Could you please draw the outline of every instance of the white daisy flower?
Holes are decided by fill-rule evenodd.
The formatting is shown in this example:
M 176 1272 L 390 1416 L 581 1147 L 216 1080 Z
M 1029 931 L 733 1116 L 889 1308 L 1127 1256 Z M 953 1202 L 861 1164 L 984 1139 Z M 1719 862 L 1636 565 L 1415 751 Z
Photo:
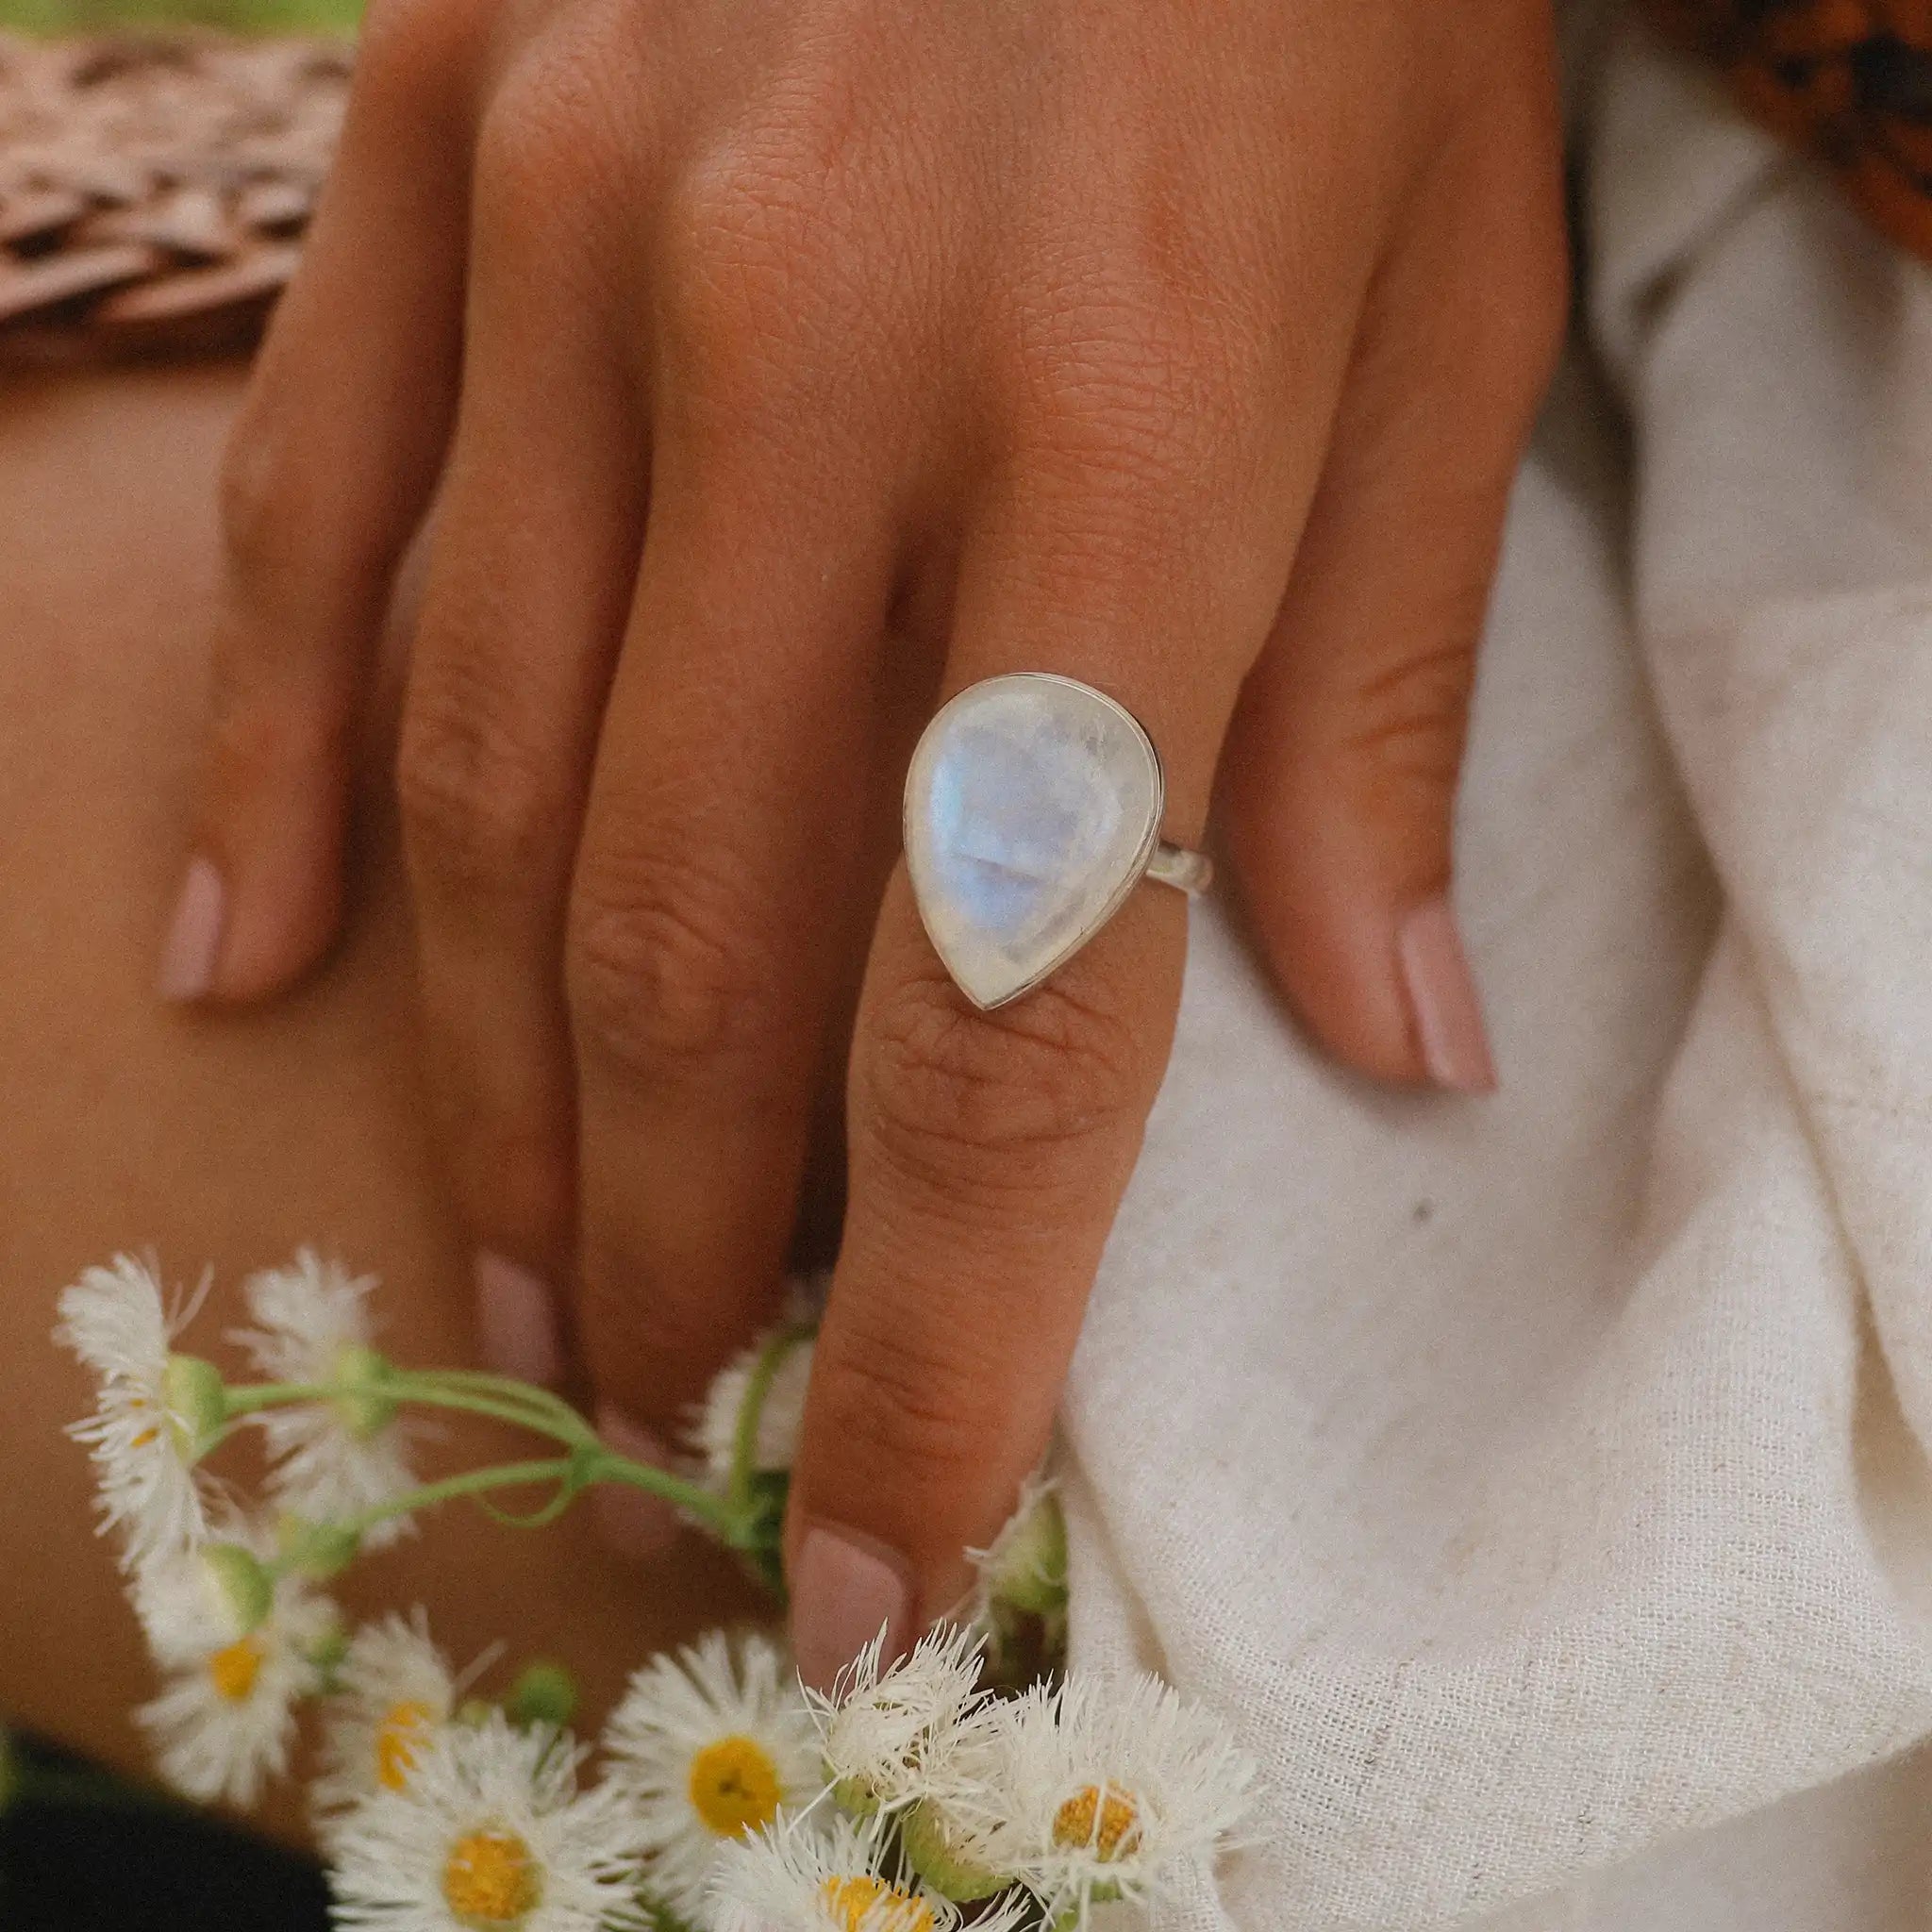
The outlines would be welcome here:
M 953 1932 L 964 1923 L 958 1907 L 906 1872 L 885 1838 L 840 1818 L 829 1834 L 808 1830 L 794 1822 L 725 1847 L 719 1857 L 709 1892 L 707 1922 L 712 1932 Z M 974 1932 L 1010 1932 L 1026 1918 L 1028 1901 L 1017 1894 L 978 1910 L 972 1923 Z
M 612 1787 L 578 1792 L 575 1774 L 583 1753 L 547 1726 L 520 1731 L 494 1710 L 479 1724 L 450 1724 L 427 1737 L 400 1790 L 378 1790 L 346 1816 L 333 1840 L 334 1924 L 386 1932 L 596 1932 L 608 1923 L 635 1923 L 636 1824 Z
M 267 1778 L 285 1774 L 296 1726 L 295 1706 L 323 1688 L 325 1659 L 340 1628 L 335 1606 L 298 1574 L 271 1581 L 259 1561 L 262 1540 L 225 1541 L 152 1560 L 136 1577 L 136 1607 L 168 1677 L 160 1695 L 136 1712 L 167 1783 L 196 1801 L 253 1805 Z M 225 1553 L 242 1560 L 225 1565 Z
M 985 1698 L 980 1689 L 981 1638 L 972 1629 L 941 1625 L 923 1638 L 909 1657 L 890 1671 L 880 1671 L 883 1631 L 838 1679 L 829 1696 L 807 1693 L 817 1724 L 825 1773 L 840 1807 L 858 1815 L 891 1814 L 918 1802 L 931 1788 L 929 1773 L 935 1758 L 948 1749 L 953 1731 Z
M 933 1804 L 945 1820 L 950 1849 L 966 1863 L 1014 1877 L 1040 1900 L 1049 1921 L 1117 1897 L 1147 1903 L 1173 1895 L 1182 1876 L 1206 1868 L 1231 1840 L 1248 1813 L 1257 1768 L 1230 1740 L 1224 1724 L 1151 1675 L 1118 1678 L 1072 1677 L 1060 1688 L 983 1707 L 964 1725 Z
M 425 1613 L 419 1607 L 408 1619 L 394 1614 L 358 1629 L 339 1667 L 325 1710 L 322 1769 L 311 1789 L 311 1805 L 318 1817 L 329 1821 L 377 1790 L 401 1790 L 429 1739 L 452 1719 L 464 1688 L 430 1637 Z
M 267 1487 L 283 1507 L 305 1520 L 326 1524 L 350 1522 L 415 1487 L 395 1407 L 369 1379 L 383 1365 L 371 1345 L 374 1331 L 367 1302 L 377 1284 L 374 1276 L 351 1276 L 339 1265 L 304 1247 L 287 1268 L 258 1272 L 243 1286 L 247 1306 L 258 1326 L 236 1334 L 265 1381 L 342 1385 L 344 1392 L 332 1401 L 278 1405 L 254 1412 L 273 1463 Z M 365 1548 L 379 1548 L 409 1532 L 408 1518 L 389 1518 L 372 1526 L 361 1539 Z
M 808 1807 L 824 1790 L 815 1731 L 792 1669 L 774 1643 L 752 1633 L 733 1641 L 716 1630 L 675 1656 L 659 1656 L 635 1674 L 605 1733 L 608 1778 L 641 1823 L 646 1883 L 653 1895 L 685 1920 L 694 1920 L 703 1907 L 707 1880 L 723 1844 L 772 1826 L 781 1814 Z
M 92 1267 L 60 1293 L 56 1339 L 74 1351 L 99 1379 L 95 1412 L 68 1432 L 89 1445 L 97 1474 L 102 1527 L 123 1533 L 123 1568 L 132 1570 L 155 1554 L 192 1545 L 207 1533 L 207 1491 L 195 1465 L 212 1445 L 223 1423 L 221 1376 L 209 1362 L 172 1353 L 172 1340 L 193 1316 L 208 1290 L 206 1276 L 193 1297 L 169 1314 L 152 1267 L 124 1254 L 107 1267 Z
M 735 1462 L 739 1426 L 756 1376 L 769 1351 L 776 1355 L 758 1411 L 751 1461 L 754 1474 L 789 1473 L 797 1457 L 814 1350 L 813 1337 L 783 1325 L 767 1332 L 717 1374 L 696 1414 L 690 1432 L 690 1446 L 702 1459 L 707 1482 L 721 1491 L 728 1486 Z

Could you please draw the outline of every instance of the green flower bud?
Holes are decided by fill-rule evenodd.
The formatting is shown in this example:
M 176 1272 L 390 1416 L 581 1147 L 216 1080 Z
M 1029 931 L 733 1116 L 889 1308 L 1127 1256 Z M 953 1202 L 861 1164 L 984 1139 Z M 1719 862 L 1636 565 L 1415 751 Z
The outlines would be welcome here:
M 555 1662 L 541 1659 L 527 1666 L 511 1687 L 505 1707 L 513 1724 L 523 1726 L 543 1724 L 562 1729 L 572 1722 L 579 1701 L 578 1688 L 568 1671 Z
M 874 1816 L 878 1809 L 878 1798 L 871 1786 L 857 1776 L 844 1776 L 831 1783 L 831 1791 L 835 1804 L 848 1816 L 858 1820 L 864 1820 Z
M 389 1388 L 394 1373 L 388 1359 L 378 1352 L 362 1344 L 343 1347 L 335 1357 L 333 1380 L 337 1388 L 332 1404 L 346 1432 L 358 1441 L 369 1441 L 383 1433 L 396 1421 L 397 1405 Z
M 1009 1880 L 969 1858 L 958 1850 L 941 1808 L 929 1799 L 913 1806 L 901 1822 L 901 1847 L 910 1866 L 928 1885 L 958 1904 L 985 1899 L 1005 1889 Z
M 1057 1494 L 1051 1488 L 1043 1488 L 1023 1500 L 1021 1509 L 1004 1529 L 981 1563 L 982 1588 L 989 1603 L 1043 1616 L 1064 1609 L 1067 1600 L 1067 1542 L 1064 1518 Z
M 201 1561 L 222 1605 L 229 1616 L 238 1638 L 248 1635 L 267 1619 L 274 1602 L 274 1582 L 266 1569 L 251 1551 L 234 1542 L 210 1542 L 200 1551 Z
M 210 1360 L 181 1354 L 169 1355 L 162 1375 L 162 1396 L 185 1460 L 195 1461 L 211 1448 L 227 1422 L 225 1386 L 220 1370 Z
M 308 1652 L 308 1659 L 322 1674 L 325 1689 L 334 1689 L 336 1674 L 347 1655 L 350 1640 L 348 1632 L 340 1621 L 336 1621 Z

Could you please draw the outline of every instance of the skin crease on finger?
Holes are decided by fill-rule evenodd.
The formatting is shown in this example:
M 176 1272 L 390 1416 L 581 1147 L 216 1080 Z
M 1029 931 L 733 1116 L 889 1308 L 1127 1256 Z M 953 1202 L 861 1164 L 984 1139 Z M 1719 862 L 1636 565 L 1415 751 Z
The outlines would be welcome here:
M 1451 812 L 1478 620 L 1509 473 L 1562 322 L 1559 173 L 1547 0 L 1008 4 L 972 0 L 594 0 L 478 10 L 472 0 L 391 0 L 372 27 L 340 178 L 258 379 L 235 458 L 248 526 L 283 534 L 233 551 L 231 607 L 345 612 L 307 648 L 331 665 L 367 659 L 354 628 L 407 536 L 388 459 L 400 430 L 370 399 L 450 387 L 458 315 L 466 356 L 405 721 L 400 779 L 425 969 L 425 1024 L 459 1212 L 475 1243 L 486 1335 L 548 1374 L 574 1335 L 614 1427 L 663 1433 L 776 1297 L 817 1092 L 847 1075 L 852 1188 L 790 1526 L 801 1663 L 820 1676 L 883 1620 L 898 1640 L 945 1605 L 1043 1444 L 1085 1296 L 1166 1058 L 1182 924 L 1141 893 L 1059 983 L 983 1019 L 944 983 L 866 824 L 892 819 L 908 731 L 937 696 L 1001 669 L 1058 670 L 1102 686 L 1143 717 L 1169 766 L 1171 837 L 1199 839 L 1229 720 L 1228 829 L 1259 940 L 1314 1036 L 1375 1076 L 1480 1092 L 1494 1073 L 1449 889 Z M 340 845 L 341 788 L 295 767 L 238 777 L 218 759 L 163 975 L 177 997 L 248 998 L 314 963 L 319 881 L 288 871 Z M 449 20 L 469 20 L 471 178 L 441 208 L 416 196 L 385 250 L 349 248 L 334 232 L 450 114 Z M 261 743 L 332 742 L 299 647 L 241 624 L 222 685 L 283 712 Z M 332 517 L 308 542 L 279 512 L 312 496 L 303 419 L 329 412 Z M 381 257 L 440 262 L 401 300 Z M 912 608 L 925 638 L 887 643 L 889 618 Z M 632 508 L 604 481 L 648 466 Z M 215 743 L 255 742 L 217 713 Z

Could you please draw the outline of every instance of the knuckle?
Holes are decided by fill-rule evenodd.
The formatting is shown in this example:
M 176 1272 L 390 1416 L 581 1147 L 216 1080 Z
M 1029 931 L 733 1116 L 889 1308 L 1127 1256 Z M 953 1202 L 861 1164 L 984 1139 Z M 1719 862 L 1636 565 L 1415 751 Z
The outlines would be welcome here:
M 789 75 L 750 108 L 731 133 L 712 142 L 684 169 L 670 197 L 663 242 L 676 264 L 698 267 L 734 259 L 751 267 L 831 259 L 833 249 L 824 238 L 842 207 L 837 132 L 827 126 L 822 88 L 813 75 Z
M 686 210 L 680 224 L 709 225 L 705 241 L 690 244 L 686 264 L 672 269 L 663 285 L 664 340 L 692 409 L 703 416 L 735 418 L 782 408 L 814 375 L 811 360 L 795 347 L 805 308 L 815 300 L 816 266 L 779 229 L 790 225 L 780 214 L 764 219 L 743 206 L 714 218 Z
M 483 217 L 477 231 L 506 255 L 509 274 L 541 262 L 551 270 L 573 250 L 593 255 L 595 237 L 607 210 L 622 207 L 639 141 L 634 113 L 618 107 L 608 76 L 628 68 L 568 35 L 555 34 L 541 39 L 505 71 L 479 119 L 475 150 L 475 193 Z
M 1344 757 L 1381 778 L 1441 799 L 1454 790 L 1459 768 L 1475 665 L 1475 635 L 1481 620 L 1483 591 L 1462 591 L 1457 595 L 1460 608 L 1443 612 L 1443 630 L 1436 641 L 1375 671 L 1357 687 L 1353 698 L 1353 725 L 1341 741 Z
M 778 1045 L 772 974 L 758 972 L 743 936 L 752 928 L 741 895 L 715 867 L 708 870 L 653 852 L 631 851 L 619 859 L 608 854 L 586 858 L 572 897 L 566 974 L 574 1024 L 581 1048 L 628 1078 L 672 1086 L 712 1076 L 721 1063 L 756 1064 L 773 1058 Z
M 857 205 L 810 104 L 792 103 L 778 110 L 768 108 L 745 129 L 701 157 L 671 190 L 660 233 L 662 316 L 666 350 L 699 406 L 734 412 L 831 393 L 849 376 L 852 342 L 875 343 L 891 309 L 885 255 L 856 220 Z
M 1064 979 L 1037 989 L 1015 1006 L 991 1013 L 967 1011 L 947 984 L 921 977 L 889 991 L 872 1017 L 867 1070 L 867 1128 L 886 1160 L 901 1174 L 949 1195 L 1023 1194 L 1059 1183 L 1091 1148 L 1138 1130 L 1148 1096 L 1133 1031 L 1117 1013 L 1067 989 Z
M 1220 498 L 1264 455 L 1256 442 L 1271 375 L 1251 333 L 1233 318 L 1200 318 L 1127 294 L 1057 319 L 1044 341 L 1030 348 L 1009 410 L 1026 464 L 1044 469 L 1086 523 L 1064 533 L 1078 546 L 1099 545 L 1112 565 L 1171 545 L 1185 533 L 1198 538 L 1202 501 Z
M 1174 334 L 1163 321 L 1127 301 L 1114 306 L 1111 312 L 1088 317 L 1047 349 L 1042 375 L 1046 425 L 1063 433 L 1091 437 L 1115 456 L 1127 455 L 1158 471 L 1182 454 L 1192 370 Z
M 1087 423 L 1130 441 L 1150 441 L 1158 450 L 1173 447 L 1196 425 L 1204 446 L 1252 417 L 1255 392 L 1273 378 L 1280 358 L 1278 325 L 1261 304 L 1237 296 L 1224 277 L 1204 273 L 1179 274 L 1133 220 L 1103 224 L 1104 247 L 1092 243 L 1083 260 L 1056 283 L 1034 285 L 1022 294 L 1035 311 L 1030 325 L 1015 333 L 1031 366 L 1022 373 L 1031 400 L 1069 422 Z
M 982 1471 L 991 1432 L 984 1418 L 990 1382 L 977 1363 L 946 1347 L 920 1324 L 896 1320 L 869 1323 L 848 1335 L 835 1356 L 824 1343 L 813 1367 L 813 1400 L 825 1424 L 821 1440 L 836 1443 L 840 1459 L 850 1468 L 870 1472 L 891 1471 L 901 1493 L 926 1486 L 939 1490 L 969 1491 Z
M 548 871 L 567 805 L 564 788 L 545 773 L 512 724 L 516 702 L 477 654 L 458 650 L 440 653 L 441 669 L 409 696 L 398 755 L 397 791 L 411 862 L 421 877 L 450 893 L 468 897 L 527 890 L 532 878 Z

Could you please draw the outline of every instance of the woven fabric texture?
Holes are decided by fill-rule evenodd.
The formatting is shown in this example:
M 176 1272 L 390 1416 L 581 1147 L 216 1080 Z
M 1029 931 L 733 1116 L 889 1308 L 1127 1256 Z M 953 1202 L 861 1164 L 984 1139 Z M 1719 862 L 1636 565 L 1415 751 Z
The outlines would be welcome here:
M 1198 913 L 1176 1053 L 1079 1349 L 1068 1404 L 1076 1655 L 1091 1664 L 1150 1663 L 1236 1717 L 1269 1778 L 1257 1843 L 1161 1932 L 1919 1932 L 1932 1904 L 1932 1769 L 1907 1753 L 1932 1719 L 1932 271 L 1889 247 L 1811 171 L 1740 116 L 1698 70 L 1625 27 L 1586 104 L 1592 330 L 1631 426 L 1574 358 L 1519 480 L 1483 665 L 1460 828 L 1460 900 L 1495 1025 L 1503 1091 L 1488 1102 L 1389 1095 L 1337 1073 L 1296 1035 L 1224 914 Z

